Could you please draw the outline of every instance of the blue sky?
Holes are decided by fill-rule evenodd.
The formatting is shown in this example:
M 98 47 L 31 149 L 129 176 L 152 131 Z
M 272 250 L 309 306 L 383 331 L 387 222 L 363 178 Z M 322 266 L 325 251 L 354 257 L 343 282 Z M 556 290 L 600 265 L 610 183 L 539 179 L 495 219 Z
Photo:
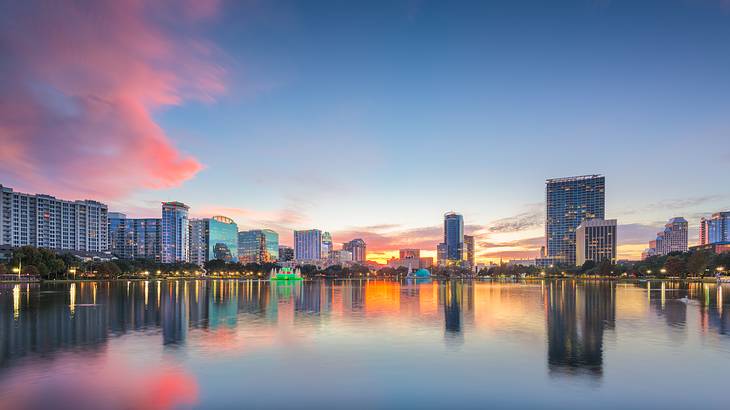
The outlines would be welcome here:
M 224 90 L 209 99 L 189 99 L 152 108 L 152 118 L 178 151 L 202 163 L 202 170 L 166 188 L 136 187 L 108 202 L 132 213 L 156 213 L 159 200 L 182 200 L 201 216 L 219 212 L 235 218 L 243 228 L 267 226 L 281 231 L 283 242 L 291 242 L 291 229 L 316 227 L 333 232 L 337 242 L 359 235 L 371 240 L 374 257 L 381 258 L 404 244 L 434 250 L 443 213 L 452 209 L 463 213 L 470 230 L 479 236 L 481 258 L 534 256 L 542 229 L 545 178 L 600 173 L 607 177 L 607 217 L 619 219 L 623 256 L 635 256 L 664 220 L 683 214 L 695 228 L 701 214 L 730 209 L 730 191 L 724 181 L 729 169 L 730 95 L 730 4 L 726 1 L 526 1 L 492 2 L 378 1 L 222 2 L 205 22 L 190 29 L 173 28 L 175 37 L 202 40 L 208 46 L 201 58 L 219 69 Z M 499 224 L 520 229 L 494 229 Z

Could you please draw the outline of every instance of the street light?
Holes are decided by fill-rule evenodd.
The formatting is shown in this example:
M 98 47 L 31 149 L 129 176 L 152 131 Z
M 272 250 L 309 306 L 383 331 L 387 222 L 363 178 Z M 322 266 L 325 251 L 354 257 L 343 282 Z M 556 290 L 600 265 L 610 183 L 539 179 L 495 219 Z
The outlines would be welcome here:
M 74 280 L 76 279 L 76 273 L 77 271 L 75 267 L 73 267 L 69 269 L 69 273 L 73 274 Z
M 666 269 L 663 268 L 661 269 L 660 270 L 661 273 L 666 273 Z
M 720 266 L 715 269 L 721 274 L 724 272 L 725 268 L 722 266 Z

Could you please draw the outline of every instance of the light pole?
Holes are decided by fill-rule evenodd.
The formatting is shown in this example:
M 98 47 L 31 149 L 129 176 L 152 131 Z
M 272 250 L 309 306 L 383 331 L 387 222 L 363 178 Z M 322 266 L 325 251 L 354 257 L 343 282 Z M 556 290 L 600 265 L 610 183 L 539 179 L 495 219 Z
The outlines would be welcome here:
M 75 282 L 76 279 L 76 275 L 77 269 L 74 267 L 73 267 L 69 269 L 69 273 L 73 274 L 73 278 Z
M 23 257 L 19 258 L 19 264 L 17 268 L 13 268 L 12 270 L 13 272 L 18 274 L 18 280 L 20 280 L 22 268 L 22 258 Z

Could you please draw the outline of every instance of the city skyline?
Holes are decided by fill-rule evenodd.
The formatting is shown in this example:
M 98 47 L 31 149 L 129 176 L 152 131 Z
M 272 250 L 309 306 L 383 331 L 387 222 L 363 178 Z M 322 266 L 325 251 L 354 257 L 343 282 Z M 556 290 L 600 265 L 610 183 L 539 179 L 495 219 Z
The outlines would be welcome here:
M 0 95 L 0 182 L 20 192 L 44 193 L 65 199 L 87 198 L 109 204 L 109 212 L 123 212 L 131 218 L 159 218 L 159 202 L 180 201 L 190 206 L 190 219 L 227 215 L 243 230 L 271 229 L 279 233 L 281 244 L 292 246 L 293 230 L 317 228 L 331 233 L 335 245 L 361 237 L 367 244 L 369 259 L 385 262 L 402 248 L 421 248 L 423 256 L 436 257 L 436 245 L 443 239 L 441 216 L 452 209 L 464 216 L 464 234 L 475 237 L 476 261 L 536 257 L 545 242 L 545 179 L 596 173 L 606 175 L 606 217 L 618 220 L 618 259 L 636 259 L 671 217 L 682 216 L 689 222 L 689 244 L 698 244 L 698 220 L 730 209 L 730 195 L 714 176 L 727 174 L 730 154 L 725 147 L 730 90 L 724 75 L 730 68 L 724 40 L 730 33 L 730 11 L 724 2 L 567 2 L 560 9 L 529 1 L 535 13 L 526 13 L 520 5 L 468 3 L 454 9 L 438 3 L 342 4 L 323 2 L 308 8 L 296 3 L 251 4 L 160 1 L 157 9 L 126 2 L 85 5 L 98 19 L 86 19 L 79 4 L 57 9 L 40 3 L 8 4 L 0 17 L 3 53 L 9 56 Z M 659 172 L 654 164 L 684 153 L 687 159 Z M 721 147 L 702 151 L 702 167 L 691 163 L 691 147 Z

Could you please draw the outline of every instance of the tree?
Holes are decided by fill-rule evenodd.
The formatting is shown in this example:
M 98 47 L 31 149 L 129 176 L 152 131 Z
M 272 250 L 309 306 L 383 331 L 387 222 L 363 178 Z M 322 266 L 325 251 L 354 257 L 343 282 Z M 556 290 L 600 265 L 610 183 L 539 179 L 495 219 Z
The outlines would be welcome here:
M 592 269 L 596 266 L 595 262 L 592 260 L 586 260 L 583 264 L 580 270 L 583 274 L 584 273 Z
M 710 256 L 706 252 L 702 251 L 696 251 L 691 254 L 687 260 L 687 269 L 691 275 L 692 274 L 703 276 L 706 269 L 710 260 Z
M 673 255 L 668 257 L 664 265 L 664 268 L 670 276 L 677 276 L 686 277 L 687 269 L 687 264 L 681 256 Z

